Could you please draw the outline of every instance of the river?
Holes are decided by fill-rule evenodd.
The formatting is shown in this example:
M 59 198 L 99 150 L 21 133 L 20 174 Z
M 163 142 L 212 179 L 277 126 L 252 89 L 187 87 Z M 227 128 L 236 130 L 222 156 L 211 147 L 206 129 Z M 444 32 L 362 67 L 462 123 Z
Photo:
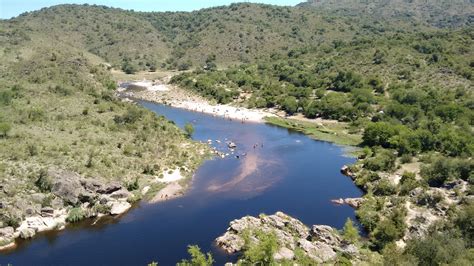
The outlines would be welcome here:
M 363 194 L 352 182 L 339 171 L 342 166 L 354 162 L 354 158 L 345 156 L 343 148 L 326 142 L 316 141 L 301 134 L 270 125 L 232 121 L 204 114 L 147 102 L 139 102 L 145 107 L 173 121 L 182 128 L 189 121 L 195 126 L 194 139 L 205 142 L 212 139 L 212 145 L 222 151 L 229 152 L 225 142 L 232 141 L 237 145 L 234 155 L 230 155 L 224 159 L 218 158 L 205 162 L 196 172 L 191 188 L 185 196 L 153 205 L 142 202 L 122 217 L 105 219 L 93 225 L 88 221 L 69 226 L 64 231 L 42 233 L 30 241 L 19 240 L 17 249 L 0 255 L 0 266 L 9 263 L 16 265 L 145 265 L 156 260 L 161 265 L 173 265 L 187 256 L 187 244 L 198 244 L 204 252 L 211 251 L 218 265 L 235 260 L 215 247 L 213 240 L 225 232 L 231 220 L 247 215 L 270 214 L 281 211 L 299 219 L 307 225 L 324 224 L 341 228 L 348 217 L 355 219 L 353 209 L 348 206 L 338 206 L 331 203 L 331 198 L 358 197 Z

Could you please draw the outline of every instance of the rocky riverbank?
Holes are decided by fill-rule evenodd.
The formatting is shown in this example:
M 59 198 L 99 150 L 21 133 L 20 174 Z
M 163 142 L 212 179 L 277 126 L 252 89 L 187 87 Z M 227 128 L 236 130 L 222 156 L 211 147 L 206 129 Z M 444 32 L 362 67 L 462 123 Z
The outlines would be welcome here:
M 276 115 L 267 111 L 254 109 L 250 109 L 228 105 L 216 104 L 212 104 L 207 100 L 195 94 L 168 83 L 169 77 L 162 80 L 150 81 L 146 80 L 142 81 L 130 82 L 122 83 L 119 92 L 126 96 L 143 100 L 165 104 L 175 107 L 208 114 L 242 122 L 265 122 L 263 117 L 272 117 Z M 129 89 L 124 90 L 125 86 Z
M 367 254 L 360 249 L 357 245 L 348 241 L 344 240 L 339 231 L 329 226 L 323 225 L 314 225 L 310 228 L 305 225 L 300 221 L 282 212 L 278 212 L 272 215 L 261 215 L 258 217 L 248 216 L 232 221 L 226 233 L 216 239 L 217 245 L 230 254 L 245 251 L 251 245 L 259 242 L 258 232 L 262 232 L 267 235 L 275 235 L 278 246 L 273 255 L 273 259 L 277 261 L 293 261 L 302 256 L 309 258 L 314 264 L 330 264 L 338 261 L 338 257 L 343 256 L 350 258 L 352 262 L 356 262 L 366 260 Z
M 126 186 L 116 181 L 108 182 L 97 179 L 84 178 L 76 172 L 54 169 L 49 169 L 37 183 L 43 191 L 32 194 L 30 198 L 24 199 L 20 205 L 6 201 L 1 202 L 0 209 L 5 216 L 0 225 L 0 250 L 15 248 L 15 238 L 31 239 L 39 232 L 64 229 L 67 223 L 72 223 L 88 218 L 100 217 L 107 215 L 118 216 L 128 211 L 134 202 L 146 196 L 152 198 L 151 203 L 167 200 L 183 194 L 186 187 L 177 183 L 185 177 L 176 171 L 179 175 L 173 175 L 168 171 L 159 177 L 141 185 L 137 183 Z

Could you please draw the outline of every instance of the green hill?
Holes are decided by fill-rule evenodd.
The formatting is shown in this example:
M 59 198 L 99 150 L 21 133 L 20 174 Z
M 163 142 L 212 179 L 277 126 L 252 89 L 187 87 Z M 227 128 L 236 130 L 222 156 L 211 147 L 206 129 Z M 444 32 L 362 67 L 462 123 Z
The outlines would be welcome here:
M 426 24 L 438 27 L 457 27 L 461 26 L 472 25 L 473 20 L 474 6 L 471 0 L 442 0 L 438 1 L 424 0 L 392 0 L 370 1 L 340 0 L 309 0 L 298 5 L 305 8 L 313 7 L 318 11 L 325 12 L 329 12 L 339 16 L 365 16 L 373 18 L 377 20 L 389 20 L 393 22 L 409 22 L 415 24 Z

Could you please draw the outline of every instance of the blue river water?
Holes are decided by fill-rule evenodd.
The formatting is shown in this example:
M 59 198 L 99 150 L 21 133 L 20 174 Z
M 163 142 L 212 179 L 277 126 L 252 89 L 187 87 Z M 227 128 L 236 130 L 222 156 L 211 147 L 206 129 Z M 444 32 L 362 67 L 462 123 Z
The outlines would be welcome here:
M 148 102 L 139 102 L 145 107 L 173 121 L 180 127 L 189 122 L 193 124 L 195 131 L 192 138 L 204 142 L 211 140 L 214 147 L 230 154 L 225 142 L 232 141 L 237 145 L 235 152 L 224 159 L 216 158 L 205 162 L 195 174 L 191 188 L 183 197 L 156 204 L 141 203 L 120 218 L 107 218 L 93 225 L 88 221 L 70 226 L 64 231 L 42 233 L 30 241 L 17 240 L 18 248 L 7 253 L 0 253 L 0 266 L 9 263 L 16 265 L 146 265 L 155 260 L 161 265 L 174 265 L 183 258 L 187 258 L 187 244 L 198 244 L 203 251 L 213 253 L 217 266 L 229 261 L 235 261 L 235 256 L 229 256 L 215 246 L 214 239 L 225 232 L 230 221 L 246 215 L 271 214 L 281 210 L 309 225 L 324 224 L 341 228 L 348 217 L 355 220 L 354 210 L 347 206 L 338 206 L 331 203 L 331 199 L 362 196 L 362 192 L 349 179 L 340 173 L 341 166 L 354 162 L 354 158 L 345 156 L 343 148 L 326 142 L 316 141 L 301 134 L 271 125 L 234 121 Z

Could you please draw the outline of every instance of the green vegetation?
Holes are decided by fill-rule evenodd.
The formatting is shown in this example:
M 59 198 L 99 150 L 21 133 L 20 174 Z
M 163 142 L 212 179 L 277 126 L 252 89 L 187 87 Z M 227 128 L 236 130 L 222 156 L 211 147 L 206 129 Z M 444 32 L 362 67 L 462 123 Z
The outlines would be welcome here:
M 248 264 L 253 265 L 271 265 L 274 263 L 274 259 L 273 254 L 278 250 L 278 244 L 277 239 L 274 233 L 268 233 L 261 231 L 257 231 L 255 232 L 245 232 L 244 237 L 245 245 L 242 260 L 239 262 L 244 265 Z M 256 237 L 259 241 L 252 241 L 250 237 Z
M 194 132 L 194 128 L 192 124 L 190 123 L 186 123 L 184 127 L 184 129 L 188 136 L 191 137 Z
M 179 266 L 209 266 L 213 265 L 214 261 L 210 252 L 206 254 L 202 253 L 199 247 L 195 245 L 190 245 L 188 248 L 188 252 L 192 259 L 188 260 L 183 260 L 179 263 L 176 264 Z
M 74 223 L 78 222 L 86 218 L 86 216 L 83 210 L 79 207 L 75 208 L 74 208 L 69 211 L 68 216 L 66 220 L 67 222 Z
M 348 125 L 343 123 L 337 123 L 321 121 L 321 123 L 317 123 L 310 121 L 304 121 L 293 119 L 287 119 L 276 117 L 266 117 L 265 120 L 268 124 L 274 125 L 290 129 L 296 131 L 301 132 L 315 139 L 331 142 L 343 145 L 358 145 L 361 141 L 361 136 L 356 134 L 349 134 L 350 129 Z
M 343 238 L 350 243 L 355 243 L 359 241 L 360 237 L 358 230 L 353 224 L 353 221 L 349 218 L 348 218 L 343 228 Z

